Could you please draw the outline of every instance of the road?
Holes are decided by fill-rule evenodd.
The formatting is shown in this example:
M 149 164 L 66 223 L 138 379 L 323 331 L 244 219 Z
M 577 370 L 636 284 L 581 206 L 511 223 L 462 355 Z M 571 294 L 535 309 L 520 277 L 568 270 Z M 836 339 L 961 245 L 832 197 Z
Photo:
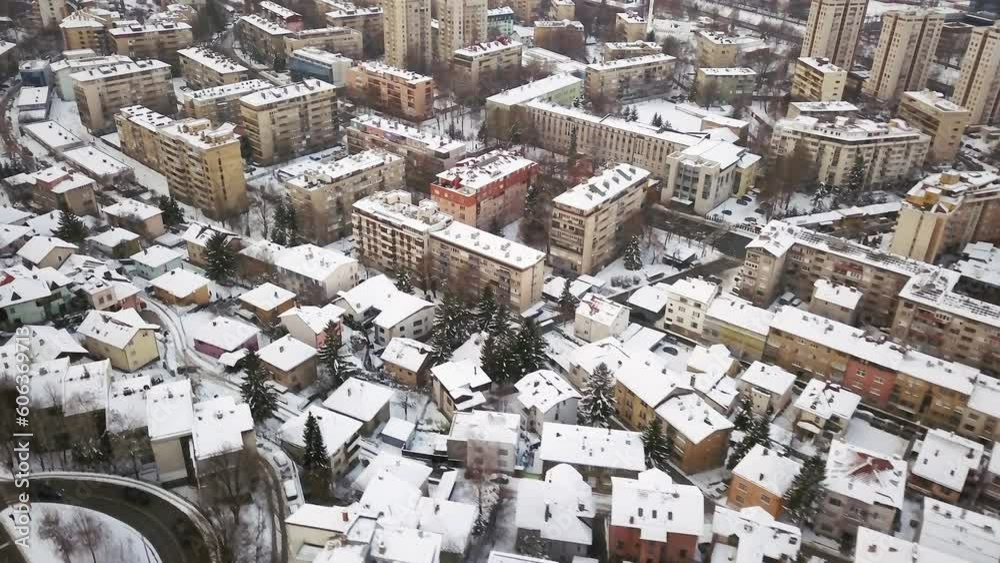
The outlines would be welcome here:
M 752 239 L 750 235 L 724 228 L 703 218 L 688 215 L 658 205 L 652 208 L 655 227 L 681 235 L 691 239 L 701 241 L 714 247 L 722 253 L 741 262 L 745 259 L 746 247 Z
M 79 506 L 98 511 L 129 525 L 145 538 L 165 563 L 205 563 L 213 560 L 204 537 L 189 517 L 172 503 L 162 498 L 122 484 L 99 481 L 83 481 L 74 479 L 41 477 L 36 476 L 32 482 L 41 482 L 55 489 L 64 491 L 63 498 L 56 500 L 44 500 L 52 503 Z M 0 496 L 11 500 L 18 491 L 11 481 L 0 483 Z M 131 491 L 130 498 L 125 498 L 126 490 Z
M 5 526 L 0 526 L 0 563 L 28 563 L 22 555 L 19 549 L 11 543 L 12 539 L 8 534 Z

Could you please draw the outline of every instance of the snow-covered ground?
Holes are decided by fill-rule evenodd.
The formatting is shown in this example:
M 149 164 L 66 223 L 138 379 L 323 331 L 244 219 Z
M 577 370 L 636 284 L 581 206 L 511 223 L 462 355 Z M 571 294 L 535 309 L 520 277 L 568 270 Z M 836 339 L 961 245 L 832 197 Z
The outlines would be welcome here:
M 663 257 L 682 259 L 693 254 L 699 263 L 708 263 L 722 256 L 717 250 L 701 241 L 685 238 L 673 233 L 652 228 L 651 236 L 642 238 L 641 245 L 643 269 L 639 270 L 626 270 L 623 257 L 618 258 L 594 276 L 607 282 L 605 293 L 614 294 L 647 283 L 651 278 L 655 280 L 682 272 L 671 265 L 663 263 Z

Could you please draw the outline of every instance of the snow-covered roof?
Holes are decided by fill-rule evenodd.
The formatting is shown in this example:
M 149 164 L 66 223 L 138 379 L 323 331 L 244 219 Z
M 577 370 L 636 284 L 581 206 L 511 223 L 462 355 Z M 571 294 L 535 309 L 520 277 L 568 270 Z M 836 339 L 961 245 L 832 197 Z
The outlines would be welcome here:
M 579 466 L 641 471 L 645 468 L 644 449 L 640 433 L 626 431 L 570 425 L 551 422 L 545 422 L 543 426 L 542 441 L 538 454 L 544 462 L 565 463 Z
M 610 202 L 625 192 L 643 189 L 650 176 L 648 171 L 629 164 L 621 163 L 604 170 L 600 173 L 559 195 L 552 202 L 561 207 L 571 208 L 585 214 L 591 213 L 600 206 Z
M 337 251 L 324 248 L 311 244 L 305 244 L 286 249 L 279 254 L 274 262 L 276 267 L 295 273 L 304 277 L 316 280 L 324 283 L 341 268 L 356 265 L 357 261 Z
M 193 397 L 190 379 L 181 379 L 155 386 L 147 392 L 147 423 L 148 433 L 151 440 L 162 440 L 191 434 L 194 423 Z
M 975 381 L 967 405 L 970 409 L 996 417 L 1000 417 L 1000 380 L 983 375 L 979 375 Z
M 947 99 L 942 93 L 925 89 L 920 91 L 912 91 L 904 92 L 902 98 L 904 102 L 909 99 L 919 102 L 924 105 L 932 108 L 937 112 L 967 112 L 969 110 Z
M 293 33 L 293 30 L 286 28 L 263 17 L 255 14 L 242 16 L 237 23 L 250 25 L 270 35 L 285 35 Z
M 667 474 L 655 468 L 642 471 L 636 479 L 612 477 L 612 500 L 610 525 L 620 527 L 639 529 L 641 540 L 664 542 L 669 534 L 700 536 L 704 526 L 704 497 L 696 486 L 675 484 Z
M 68 355 L 84 355 L 88 353 L 73 337 L 67 330 L 44 325 L 27 325 L 28 338 L 19 338 L 15 335 L 10 338 L 4 346 L 0 347 L 0 373 L 7 373 L 7 365 L 16 368 L 16 355 L 21 354 L 26 354 L 32 363 L 48 361 Z
M 437 174 L 436 187 L 468 195 L 473 194 L 498 182 L 502 182 L 505 178 L 536 166 L 535 162 L 515 153 L 500 148 L 480 155 L 461 160 L 454 167 Z
M 592 293 L 585 296 L 578 304 L 576 310 L 576 315 L 603 325 L 610 326 L 622 317 L 628 318 L 629 310 L 626 306 L 613 301 L 606 297 Z
M 182 237 L 185 242 L 201 247 L 205 247 L 212 238 L 218 233 L 223 233 L 229 238 L 233 238 L 237 237 L 236 233 L 213 225 L 209 225 L 196 222 L 192 222 L 185 231 Z
M 199 90 L 187 91 L 183 91 L 178 94 L 178 101 L 182 104 L 186 104 L 189 100 L 203 102 L 225 98 L 240 97 L 258 91 L 271 88 L 272 84 L 264 80 L 254 79 L 245 81 L 216 86 Z
M 739 393 L 736 379 L 731 377 L 725 371 L 711 371 L 707 372 L 694 373 L 692 379 L 692 386 L 696 391 L 716 405 L 727 411 L 733 406 Z
M 352 377 L 344 382 L 323 401 L 323 406 L 328 409 L 351 417 L 366 423 L 373 420 L 389 403 L 394 394 L 393 389 Z
M 445 242 L 453 246 L 459 247 L 471 253 L 480 255 L 492 261 L 520 270 L 531 268 L 544 260 L 545 254 L 527 246 L 459 222 L 455 221 L 443 229 L 431 233 L 431 238 Z
M 546 563 L 549 559 L 537 558 L 519 554 L 499 552 L 501 551 L 492 550 L 490 553 L 487 563 Z
M 284 246 L 264 239 L 255 241 L 238 252 L 241 256 L 249 258 L 273 265 L 277 256 L 287 248 Z
M 558 73 L 488 97 L 486 102 L 488 106 L 493 104 L 510 107 L 550 95 L 574 86 L 581 87 L 583 80 L 568 73 Z
M 594 63 L 587 65 L 588 72 L 600 72 L 608 70 L 619 70 L 629 68 L 634 69 L 660 65 L 673 62 L 677 58 L 661 53 L 609 60 L 598 63 Z
M 344 300 L 358 315 L 365 316 L 369 309 L 376 309 L 380 313 L 372 320 L 376 325 L 385 329 L 389 329 L 425 308 L 434 307 L 433 303 L 399 290 L 391 280 L 385 275 L 380 275 L 368 279 L 349 290 L 339 292 L 339 298 Z
M 696 345 L 688 359 L 687 368 L 691 372 L 710 374 L 724 374 L 729 372 L 733 367 L 736 362 L 725 345 L 719 344 L 715 344 L 708 346 Z
M 111 380 L 108 392 L 107 419 L 108 431 L 114 434 L 147 427 L 147 392 L 152 387 L 150 375 L 139 375 L 134 377 L 117 377 Z
M 225 316 L 217 316 L 209 322 L 197 324 L 190 332 L 194 342 L 201 342 L 228 352 L 234 351 L 252 338 L 256 338 L 260 334 L 260 330 L 254 326 Z
M 879 504 L 896 508 L 902 508 L 907 471 L 907 465 L 905 461 L 895 456 L 887 457 L 882 454 L 834 439 L 829 449 L 826 467 L 826 478 L 824 485 L 828 490 L 860 501 L 870 505 Z
M 727 538 L 734 536 L 738 537 L 738 545 L 732 548 L 736 551 L 736 556 L 727 560 L 736 563 L 763 563 L 767 561 L 795 561 L 801 546 L 801 530 L 796 526 L 776 521 L 769 513 L 759 506 L 750 506 L 738 511 L 717 505 L 712 520 L 712 531 L 716 536 Z M 713 551 L 712 563 L 722 563 L 716 559 Z M 718 543 L 714 549 L 720 548 Z
M 74 252 L 78 249 L 77 245 L 67 242 L 55 237 L 47 237 L 37 236 L 30 239 L 18 250 L 17 255 L 33 264 L 37 264 L 44 260 L 50 253 L 57 249 L 66 249 Z
M 625 349 L 621 341 L 613 337 L 610 337 L 581 346 L 572 352 L 570 360 L 571 364 L 581 369 L 590 375 L 597 366 L 603 363 L 614 373 L 621 367 L 630 356 Z
M 250 93 L 240 98 L 241 105 L 251 108 L 261 108 L 275 104 L 284 104 L 317 93 L 336 90 L 334 85 L 320 80 L 307 78 L 302 81 L 284 86 L 275 86 L 271 88 Z
M 668 285 L 662 284 L 663 288 L 668 294 L 668 298 L 678 299 L 684 298 L 703 305 L 709 305 L 719 292 L 719 285 L 702 278 L 683 278 Z
M 912 474 L 930 481 L 953 491 L 961 492 L 965 485 L 970 471 L 977 471 L 984 452 L 983 445 L 950 432 L 935 428 L 928 431 L 919 448 L 919 454 L 911 469 Z
M 62 403 L 63 415 L 68 417 L 107 409 L 108 393 L 111 371 L 110 359 L 69 366 L 65 371 L 63 377 Z
M 708 76 L 741 76 L 749 78 L 753 77 L 757 74 L 753 69 L 745 67 L 700 67 L 697 72 L 703 73 Z
M 396 120 L 380 117 L 373 114 L 363 114 L 354 118 L 351 122 L 351 127 L 366 133 L 371 129 L 379 132 L 382 137 L 398 143 L 414 145 L 421 145 L 432 150 L 436 153 L 445 153 L 451 156 L 462 154 L 466 151 L 466 143 L 448 137 L 435 134 L 429 131 L 410 126 Z
M 794 384 L 796 376 L 780 367 L 759 361 L 755 361 L 740 375 L 739 379 L 749 384 L 774 394 L 778 395 L 782 395 L 790 389 Z
M 520 51 L 523 47 L 522 43 L 504 38 L 496 40 L 480 43 L 461 48 L 454 51 L 455 55 L 474 59 L 506 50 L 516 50 Z
M 470 412 L 459 412 L 455 415 L 449 435 L 449 440 L 490 442 L 516 446 L 518 442 L 520 418 L 517 414 L 475 410 Z
M 152 269 L 157 269 L 182 258 L 181 254 L 169 248 L 159 245 L 154 245 L 144 249 L 130 257 L 134 262 Z
M 1000 306 L 957 291 L 955 287 L 962 277 L 962 273 L 950 269 L 936 268 L 934 270 L 913 276 L 899 293 L 900 298 L 936 308 L 941 311 L 995 327 L 1000 327 Z
M 3 204 L 0 208 L 0 224 L 13 225 L 22 223 L 33 216 L 32 213 L 11 207 Z
M 289 372 L 317 355 L 317 349 L 294 338 L 290 335 L 286 335 L 258 351 L 260 359 L 267 364 L 281 371 Z
M 380 436 L 393 439 L 405 444 L 409 441 L 416 429 L 416 424 L 401 418 L 391 417 L 387 423 L 383 427 L 380 433 Z
M 778 496 L 783 496 L 791 486 L 795 478 L 801 470 L 801 464 L 793 458 L 783 455 L 779 452 L 757 443 L 733 469 L 733 474 L 753 483 Z
M 854 563 L 968 563 L 968 560 L 922 545 L 860 526 L 857 531 Z
M 279 315 L 281 319 L 296 317 L 306 324 L 313 333 L 318 335 L 324 332 L 327 326 L 331 323 L 338 324 L 345 311 L 341 308 L 331 303 L 322 307 L 310 306 L 299 306 L 291 309 Z
M 126 62 L 115 64 L 104 65 L 90 68 L 73 73 L 70 76 L 74 83 L 95 81 L 141 73 L 159 70 L 164 70 L 169 71 L 170 65 L 164 62 L 153 59 L 146 59 L 133 62 Z
M 338 533 L 345 534 L 358 517 L 358 513 L 356 505 L 344 506 L 327 506 L 304 503 L 285 519 L 285 525 L 290 526 L 302 527 Z
M 248 72 L 247 68 L 233 60 L 215 51 L 206 48 L 198 47 L 177 50 L 177 54 L 183 58 L 189 59 L 222 75 L 233 73 L 237 73 Z
M 432 77 L 396 67 L 377 61 L 369 61 L 361 61 L 356 68 L 362 69 L 367 73 L 375 74 L 381 77 L 390 77 L 401 80 L 412 86 L 424 83 L 432 83 L 433 79 Z
M 311 406 L 299 415 L 285 422 L 279 429 L 279 434 L 282 440 L 294 446 L 301 448 L 305 447 L 303 433 L 308 415 L 312 414 L 318 424 L 328 453 L 332 454 L 349 445 L 357 435 L 362 426 L 362 422 L 318 406 Z
M 477 507 L 469 504 L 427 497 L 422 497 L 417 505 L 418 521 L 418 528 L 423 531 L 439 534 L 442 538 L 441 550 L 446 553 L 463 555 L 467 552 L 475 523 L 477 514 Z
M 630 306 L 637 307 L 655 313 L 661 313 L 666 305 L 667 301 L 667 294 L 660 286 L 660 284 L 642 286 L 629 297 L 628 302 Z
M 137 240 L 141 238 L 138 234 L 132 232 L 126 229 L 118 227 L 116 227 L 95 235 L 91 236 L 86 239 L 101 247 L 113 249 L 119 245 Z
M 582 32 L 584 29 L 583 24 L 579 21 L 563 19 L 564 20 L 534 20 L 534 28 L 561 28 L 578 30 Z
M 527 374 L 514 385 L 518 392 L 518 401 L 527 409 L 536 409 L 541 413 L 545 413 L 567 400 L 580 398 L 580 394 L 576 390 L 568 381 L 558 374 L 550 370 L 542 369 Z
M 815 70 L 822 73 L 837 73 L 842 72 L 846 74 L 846 70 L 834 64 L 827 58 L 807 57 L 798 57 L 798 63 L 810 67 Z
M 94 340 L 120 350 L 128 345 L 144 330 L 158 330 L 160 326 L 143 321 L 135 309 L 125 308 L 113 313 L 91 310 L 76 332 Z
M 20 125 L 25 132 L 37 139 L 46 147 L 57 152 L 67 147 L 72 147 L 81 144 L 83 141 L 60 124 L 54 121 L 42 121 L 39 122 Z
M 559 276 L 552 276 L 546 278 L 543 288 L 543 295 L 554 300 L 558 300 L 562 293 L 566 282 L 566 278 Z M 570 294 L 578 299 L 591 290 L 593 286 L 580 278 L 577 278 L 570 281 Z
M 360 199 L 353 204 L 354 210 L 374 216 L 381 222 L 416 233 L 424 233 L 443 228 L 453 220 L 450 216 L 440 211 L 437 203 L 430 199 L 421 200 L 418 204 L 412 203 L 412 194 L 403 190 L 393 190 L 391 191 L 377 192 L 365 198 Z
M 255 308 L 266 311 L 273 310 L 279 306 L 291 300 L 295 299 L 296 294 L 272 283 L 267 282 L 251 290 L 240 295 L 239 300 L 243 303 Z
M 32 232 L 31 228 L 24 226 L 2 224 L 4 225 L 0 225 L 0 248 L 5 248 L 12 243 L 16 241 L 28 238 Z
M 118 201 L 114 204 L 102 207 L 102 211 L 107 215 L 121 218 L 136 219 L 141 221 L 145 221 L 162 214 L 161 210 L 154 206 L 132 199 L 125 198 Z
M 358 477 L 352 486 L 357 489 L 363 491 L 368 488 L 375 476 L 385 471 L 406 482 L 416 488 L 423 488 L 427 483 L 432 471 L 430 466 L 415 460 L 386 452 L 379 452 L 377 456 L 371 460 Z
M 150 286 L 166 292 L 177 298 L 185 298 L 202 288 L 208 286 L 209 280 L 189 270 L 175 268 L 149 281 Z
M 863 295 L 861 291 L 856 288 L 835 284 L 825 279 L 817 279 L 814 284 L 813 299 L 816 299 L 833 304 L 846 309 L 852 310 L 856 309 Z
M 860 396 L 845 389 L 838 384 L 818 379 L 811 379 L 794 403 L 795 408 L 812 414 L 824 420 L 829 420 L 835 416 L 846 422 L 850 420 L 861 400 Z
M 380 560 L 396 563 L 438 563 L 442 546 L 442 535 L 411 528 L 393 527 L 378 525 L 375 530 L 371 543 L 374 557 Z
M 715 432 L 726 431 L 733 429 L 733 423 L 717 411 L 699 396 L 694 394 L 688 394 L 671 398 L 657 408 L 655 413 L 672 428 L 681 434 L 691 443 L 698 444 Z
M 197 460 L 205 460 L 218 455 L 239 451 L 244 448 L 243 433 L 253 430 L 254 424 L 249 407 L 246 403 L 237 404 L 232 396 L 224 395 L 215 398 L 193 404 L 194 420 L 192 436 L 192 453 Z
M 632 393 L 644 404 L 654 409 L 673 394 L 691 392 L 690 379 L 687 375 L 679 373 L 668 368 L 665 361 L 661 357 L 649 352 L 645 352 L 626 359 L 619 369 L 612 371 L 617 383 Z
M 931 548 L 955 556 L 967 563 L 995 563 L 1000 552 L 1000 519 L 926 497 L 925 496 L 920 534 L 918 542 L 922 548 Z
M 0 271 L 0 280 L 7 281 L 0 286 L 0 308 L 12 306 L 17 304 L 49 297 L 53 290 L 71 285 L 71 280 L 51 267 L 31 270 L 22 266 L 16 266 Z
M 433 348 L 428 345 L 412 339 L 400 337 L 394 337 L 388 344 L 382 353 L 380 358 L 383 362 L 398 366 L 412 372 L 417 372 L 424 364 L 428 356 L 433 352 Z
M 578 470 L 567 464 L 560 464 L 550 468 L 543 480 L 524 479 L 519 482 L 515 516 L 515 525 L 518 530 L 537 531 L 543 540 L 589 546 L 593 545 L 593 529 L 581 519 L 592 520 L 596 513 L 593 491 Z
M 401 161 L 402 157 L 381 149 L 370 149 L 332 161 L 309 162 L 304 166 L 298 168 L 300 174 L 285 181 L 288 186 L 309 191 L 325 189 L 335 182 L 361 173 L 365 171 L 377 169 Z
M 461 360 L 446 362 L 431 368 L 431 375 L 439 381 L 442 386 L 457 404 L 461 403 L 477 394 L 481 394 L 480 389 L 487 388 L 492 384 L 492 380 L 481 368 L 475 360 Z

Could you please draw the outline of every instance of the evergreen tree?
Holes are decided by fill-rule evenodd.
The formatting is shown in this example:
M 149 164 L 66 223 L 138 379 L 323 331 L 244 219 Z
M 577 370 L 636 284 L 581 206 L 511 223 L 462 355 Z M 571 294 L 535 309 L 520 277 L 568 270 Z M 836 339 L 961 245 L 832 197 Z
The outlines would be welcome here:
M 534 182 L 527 187 L 525 202 L 525 211 L 519 226 L 520 237 L 527 243 L 538 243 L 545 240 L 546 228 L 548 221 L 547 207 L 543 202 L 543 189 Z
M 608 428 L 610 419 L 615 415 L 615 399 L 612 387 L 611 373 L 606 364 L 601 363 L 594 370 L 589 379 L 582 398 L 579 403 L 579 417 L 583 425 L 601 428 Z
M 57 230 L 53 233 L 55 237 L 74 244 L 82 244 L 89 234 L 88 229 L 80 217 L 70 212 L 61 211 L 59 223 Z
M 768 447 L 770 439 L 770 423 L 766 417 L 761 416 L 756 418 L 742 440 L 730 453 L 727 465 L 727 469 L 733 469 L 757 444 Z
M 395 285 L 398 290 L 412 295 L 415 292 L 409 274 L 406 270 L 400 270 L 395 279 Z
M 571 169 L 575 165 L 578 155 L 577 153 L 578 149 L 578 136 L 577 129 L 575 126 L 570 133 L 568 156 L 568 164 Z
M 185 220 L 184 212 L 173 197 L 163 196 L 159 197 L 158 204 L 162 214 L 163 223 L 168 227 L 174 227 L 183 224 Z
M 510 327 L 511 319 L 507 309 L 501 306 L 497 308 L 496 313 L 485 329 L 487 336 L 483 344 L 480 360 L 483 369 L 495 382 L 504 383 L 520 373 L 516 361 L 515 353 L 516 341 L 512 336 Z
M 329 496 L 330 462 L 324 440 L 317 421 L 311 412 L 309 412 L 303 432 L 304 450 L 302 465 L 306 484 L 312 498 L 318 501 L 326 500 Z
M 331 321 L 324 330 L 325 337 L 323 343 L 318 352 L 318 359 L 329 381 L 331 389 L 337 388 L 350 377 L 356 374 L 357 370 L 345 354 L 341 352 L 343 345 L 341 334 L 336 324 Z
M 545 366 L 547 358 L 545 353 L 546 345 L 538 326 L 533 319 L 525 319 L 516 335 L 513 355 L 517 366 L 517 375 L 521 376 L 541 369 Z
M 624 265 L 627 270 L 633 271 L 642 269 L 642 261 L 641 256 L 640 241 L 638 236 L 636 235 L 630 238 L 626 246 L 624 254 Z
M 663 433 L 661 421 L 659 417 L 654 417 L 652 423 L 648 425 L 642 434 L 642 440 L 645 452 L 646 466 L 650 468 L 656 468 L 665 471 L 667 470 L 671 449 L 671 445 L 669 440 Z
M 857 155 L 850 171 L 849 172 L 846 185 L 847 190 L 852 194 L 856 195 L 860 193 L 864 185 L 865 179 L 865 162 L 863 157 L 859 154 Z
M 745 432 L 748 430 L 753 421 L 752 405 L 750 400 L 747 396 L 743 395 L 740 399 L 737 409 L 736 415 L 733 421 L 734 427 L 737 431 Z
M 229 244 L 229 235 L 217 230 L 207 242 L 205 248 L 206 266 L 205 271 L 209 278 L 219 283 L 225 283 L 235 275 L 237 256 L 236 252 Z
M 663 123 L 663 119 L 661 115 L 659 113 L 655 113 L 651 121 L 651 125 L 655 127 L 662 127 Z
M 500 308 L 495 298 L 495 294 L 491 286 L 487 286 L 482 293 L 476 309 L 475 318 L 476 327 L 480 331 L 487 331 L 495 320 L 498 312 Z
M 817 502 L 822 492 L 822 484 L 826 477 L 825 460 L 817 453 L 805 461 L 800 471 L 785 494 L 783 504 L 786 512 L 794 522 L 798 524 L 810 518 L 816 512 Z
M 448 361 L 454 351 L 465 342 L 474 327 L 474 323 L 461 298 L 445 288 L 443 300 L 436 309 L 431 344 L 434 349 L 435 360 L 439 363 Z
M 559 309 L 565 319 L 572 318 L 574 314 L 579 301 L 570 291 L 571 282 L 567 277 L 562 292 L 559 299 Z
M 299 236 L 299 227 L 297 213 L 294 206 L 291 201 L 290 197 L 286 197 L 285 200 L 279 203 L 275 211 L 274 222 L 274 226 L 272 230 L 272 242 L 279 244 L 293 246 L 298 244 Z
M 262 364 L 256 351 L 250 350 L 239 362 L 239 367 L 245 372 L 245 377 L 241 387 L 241 394 L 244 401 L 249 407 L 253 420 L 258 423 L 272 416 L 278 405 L 277 400 L 277 393 L 274 387 L 267 385 L 269 374 Z

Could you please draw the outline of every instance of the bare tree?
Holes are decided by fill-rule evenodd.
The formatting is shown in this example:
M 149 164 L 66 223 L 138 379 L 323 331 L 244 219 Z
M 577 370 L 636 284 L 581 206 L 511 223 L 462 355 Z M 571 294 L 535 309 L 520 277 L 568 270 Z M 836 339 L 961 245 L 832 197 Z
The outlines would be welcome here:
M 229 456 L 219 456 L 209 461 L 201 471 L 205 475 L 200 479 L 201 493 L 201 508 L 218 535 L 222 563 L 233 563 L 237 561 L 241 545 L 242 515 L 248 495 L 258 484 L 262 475 L 261 459 L 258 453 L 244 450 L 237 454 Z
M 80 546 L 75 536 L 74 531 L 69 525 L 63 523 L 59 511 L 51 510 L 45 513 L 40 522 L 38 531 L 40 538 L 51 543 L 55 550 L 62 559 L 64 563 L 71 563 L 71 558 Z
M 90 553 L 92 559 L 92 563 L 98 563 L 97 553 L 107 532 L 105 525 L 92 514 L 82 510 L 78 510 L 74 516 L 72 522 L 72 529 L 78 543 Z

